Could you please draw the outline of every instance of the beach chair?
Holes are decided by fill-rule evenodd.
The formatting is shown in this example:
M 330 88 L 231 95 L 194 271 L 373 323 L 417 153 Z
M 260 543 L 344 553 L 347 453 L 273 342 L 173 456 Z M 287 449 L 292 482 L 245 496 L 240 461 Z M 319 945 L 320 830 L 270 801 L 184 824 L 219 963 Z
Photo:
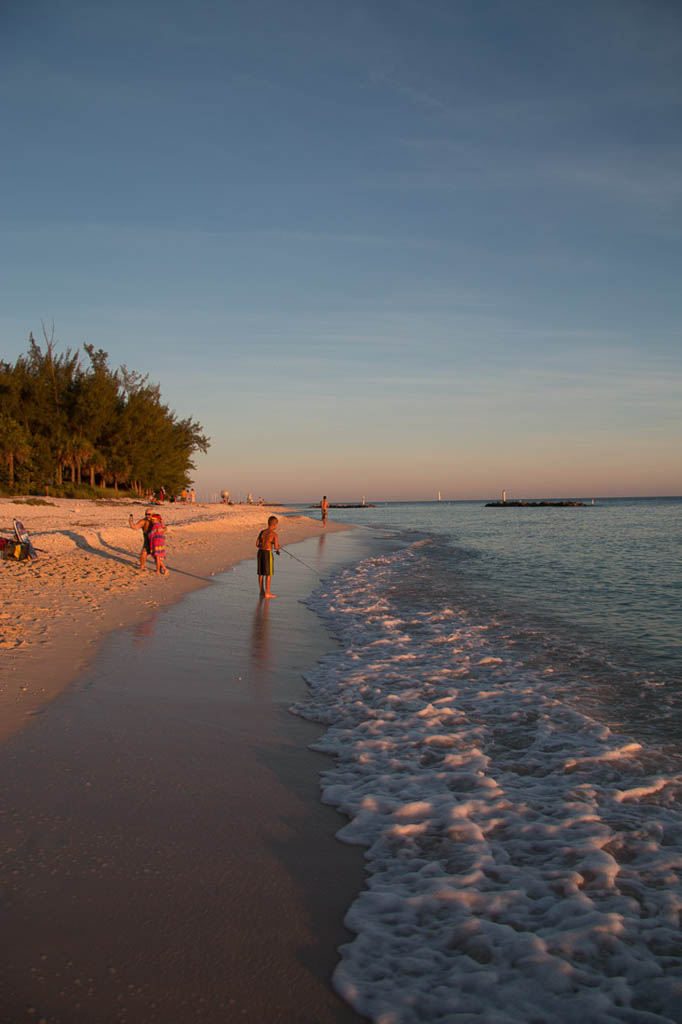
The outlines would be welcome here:
M 38 554 L 33 546 L 29 535 L 22 522 L 14 518 L 13 523 L 14 537 L 9 540 L 3 547 L 2 558 L 11 558 L 17 560 L 32 559 L 34 560 L 38 558 Z

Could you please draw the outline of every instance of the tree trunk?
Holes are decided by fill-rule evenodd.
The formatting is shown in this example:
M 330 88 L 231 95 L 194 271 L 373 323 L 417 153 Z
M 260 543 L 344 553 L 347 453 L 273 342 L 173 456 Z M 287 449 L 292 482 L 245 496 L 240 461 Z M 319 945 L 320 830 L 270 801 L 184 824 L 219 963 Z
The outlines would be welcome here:
M 58 463 L 56 467 L 56 481 L 58 486 L 61 486 L 63 482 L 62 475 L 62 464 Z
M 79 485 L 82 483 L 81 474 L 81 461 L 79 458 L 76 462 L 77 474 L 77 482 Z
M 10 450 L 8 458 L 8 470 L 9 486 L 12 487 L 14 483 L 14 453 Z
M 95 470 L 93 465 L 91 463 L 90 468 L 90 486 L 94 488 L 95 486 Z

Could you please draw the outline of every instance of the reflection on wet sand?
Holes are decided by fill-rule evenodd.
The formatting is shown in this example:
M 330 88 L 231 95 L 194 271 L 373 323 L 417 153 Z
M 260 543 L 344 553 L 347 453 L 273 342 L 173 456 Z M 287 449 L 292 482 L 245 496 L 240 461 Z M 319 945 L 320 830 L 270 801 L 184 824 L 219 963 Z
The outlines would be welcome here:
M 140 646 L 144 645 L 153 637 L 158 618 L 158 613 L 149 619 L 138 624 L 134 630 L 134 642 L 136 646 Z
M 327 538 L 327 534 L 320 534 L 319 538 L 318 549 L 318 558 L 321 562 L 324 554 L 324 550 Z
M 269 625 L 268 621 L 270 608 L 270 602 L 266 600 L 259 600 L 255 607 L 252 624 L 251 658 L 254 666 L 261 669 L 268 668 L 270 661 L 269 632 Z

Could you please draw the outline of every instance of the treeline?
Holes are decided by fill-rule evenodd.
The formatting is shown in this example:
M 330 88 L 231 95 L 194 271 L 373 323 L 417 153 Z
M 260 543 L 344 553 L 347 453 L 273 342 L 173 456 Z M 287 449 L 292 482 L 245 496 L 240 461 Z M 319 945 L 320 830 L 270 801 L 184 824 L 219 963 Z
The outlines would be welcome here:
M 162 401 L 159 385 L 148 382 L 148 377 L 122 367 L 111 370 L 106 352 L 84 344 L 87 361 L 84 365 L 77 350 L 56 354 L 52 338 L 44 330 L 45 344 L 43 349 L 30 334 L 28 352 L 12 364 L 0 360 L 0 485 L 10 491 L 26 492 L 52 486 L 58 492 L 70 485 L 110 486 L 139 494 L 164 487 L 170 495 L 190 484 L 194 453 L 208 450 L 209 442 L 200 424 L 191 419 L 179 419 Z

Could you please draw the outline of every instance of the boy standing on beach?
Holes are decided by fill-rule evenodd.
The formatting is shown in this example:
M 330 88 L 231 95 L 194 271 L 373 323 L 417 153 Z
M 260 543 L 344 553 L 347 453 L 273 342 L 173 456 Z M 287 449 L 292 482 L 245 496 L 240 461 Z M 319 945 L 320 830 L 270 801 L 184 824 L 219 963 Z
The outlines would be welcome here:
M 268 520 L 268 526 L 259 533 L 256 545 L 258 550 L 257 557 L 257 571 L 261 596 L 267 599 L 277 597 L 270 592 L 271 578 L 274 573 L 274 563 L 273 550 L 279 555 L 280 547 L 276 531 L 278 523 L 278 518 L 272 514 Z

